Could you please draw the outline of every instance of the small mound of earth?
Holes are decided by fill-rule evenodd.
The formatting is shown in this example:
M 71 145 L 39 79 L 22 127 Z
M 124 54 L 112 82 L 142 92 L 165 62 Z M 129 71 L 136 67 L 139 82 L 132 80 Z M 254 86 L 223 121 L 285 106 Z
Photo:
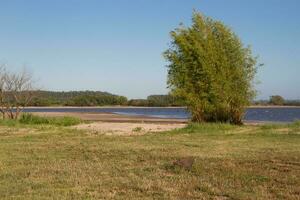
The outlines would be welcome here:
M 92 134 L 93 133 L 96 133 L 108 135 L 142 135 L 147 133 L 156 132 L 160 132 L 167 131 L 179 128 L 182 128 L 186 126 L 186 124 L 166 124 L 144 123 L 122 123 L 100 122 L 93 122 L 95 123 L 85 124 L 81 124 L 73 127 L 77 128 L 75 129 L 86 130 L 90 130 Z
M 195 160 L 193 157 L 184 157 L 186 158 L 181 158 L 177 160 L 176 159 L 173 163 L 174 166 L 177 166 L 183 168 L 187 170 L 191 170 Z

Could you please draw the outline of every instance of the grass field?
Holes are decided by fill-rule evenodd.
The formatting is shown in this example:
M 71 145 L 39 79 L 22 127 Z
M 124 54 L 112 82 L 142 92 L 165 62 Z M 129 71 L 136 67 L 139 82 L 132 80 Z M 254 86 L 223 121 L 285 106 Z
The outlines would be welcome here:
M 286 125 L 246 126 L 241 127 L 221 124 L 214 124 L 190 125 L 186 128 L 169 132 L 136 136 L 111 136 L 99 135 L 62 126 L 52 125 L 34 125 L 2 123 L 0 127 L 0 199 L 300 199 L 300 124 Z M 173 165 L 174 160 L 187 157 L 195 157 L 195 162 L 190 170 Z

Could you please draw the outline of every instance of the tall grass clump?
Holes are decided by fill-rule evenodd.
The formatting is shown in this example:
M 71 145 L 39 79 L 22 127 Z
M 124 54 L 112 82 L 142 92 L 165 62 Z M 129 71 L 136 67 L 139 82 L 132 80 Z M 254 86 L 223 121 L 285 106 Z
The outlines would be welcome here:
M 48 125 L 65 126 L 69 126 L 76 125 L 82 122 L 81 121 L 81 120 L 77 118 L 71 117 L 66 117 L 68 116 L 62 117 L 44 117 L 38 116 L 31 114 L 24 114 L 20 117 L 19 122 L 22 124 L 39 125 L 43 124 Z
M 236 127 L 237 126 L 232 125 L 228 123 L 189 123 L 183 130 L 190 133 L 199 132 L 205 132 L 209 133 L 212 132 L 225 131 L 230 130 Z

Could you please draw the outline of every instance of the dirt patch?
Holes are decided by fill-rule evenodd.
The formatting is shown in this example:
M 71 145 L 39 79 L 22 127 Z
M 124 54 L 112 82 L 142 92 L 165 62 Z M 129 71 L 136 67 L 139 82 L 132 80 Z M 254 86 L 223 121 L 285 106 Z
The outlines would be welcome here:
M 9 127 L 0 126 L 0 136 L 3 137 L 7 136 L 11 137 L 12 136 L 21 136 L 37 133 L 34 129 L 25 128 Z
M 75 126 L 73 126 L 77 129 L 84 130 L 88 130 L 95 134 L 116 135 L 142 135 L 147 133 L 151 133 L 167 131 L 179 128 L 182 128 L 186 126 L 186 124 L 168 124 L 146 123 L 121 123 L 101 122 L 93 122 L 95 123 L 86 124 L 82 124 Z

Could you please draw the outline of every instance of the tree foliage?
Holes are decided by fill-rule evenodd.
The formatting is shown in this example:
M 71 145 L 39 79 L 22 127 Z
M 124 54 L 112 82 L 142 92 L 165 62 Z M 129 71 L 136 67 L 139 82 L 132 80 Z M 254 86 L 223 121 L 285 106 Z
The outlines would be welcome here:
M 101 106 L 118 105 L 141 106 L 153 106 L 157 107 L 172 106 L 180 106 L 184 105 L 182 99 L 169 95 L 151 95 L 146 98 L 148 99 L 135 99 L 127 100 L 126 97 L 113 94 L 107 92 L 95 91 L 70 91 L 66 92 L 48 91 L 44 91 L 38 90 L 33 92 L 34 95 L 32 100 L 29 104 L 29 106 Z
M 269 103 L 272 105 L 284 105 L 285 104 L 285 100 L 282 96 L 278 95 L 273 95 L 275 96 L 271 96 L 270 99 Z
M 128 105 L 131 106 L 142 106 L 144 107 L 149 106 L 149 101 L 146 99 L 132 99 L 128 101 Z
M 127 98 L 123 96 L 114 95 L 107 92 L 95 91 L 70 91 L 66 92 L 44 91 L 34 91 L 34 97 L 31 103 L 29 104 L 32 106 L 57 106 L 55 105 L 64 106 L 93 106 L 116 105 L 126 105 L 127 103 Z
M 256 71 L 256 59 L 252 55 L 249 47 L 244 47 L 237 35 L 228 27 L 219 21 L 216 21 L 199 13 L 194 12 L 192 19 L 192 24 L 189 28 L 182 25 L 171 33 L 172 42 L 170 48 L 163 53 L 167 61 L 169 61 L 168 68 L 168 85 L 173 94 L 183 98 L 192 115 L 192 121 L 200 122 L 207 121 L 213 121 L 228 122 L 237 124 L 241 124 L 245 106 L 249 105 L 255 94 L 253 86 L 253 81 Z
M 81 95 L 74 98 L 68 102 L 67 101 L 66 105 L 75 106 L 96 106 L 115 105 L 125 105 L 127 102 L 127 98 L 122 96 L 110 95 L 88 95 L 84 94 L 86 95 Z
M 177 97 L 175 97 L 171 95 L 151 95 L 146 98 L 148 99 L 132 99 L 128 101 L 128 105 L 131 106 L 142 106 L 155 107 L 159 107 L 176 106 L 180 106 L 184 105 L 181 99 Z
M 161 107 L 170 106 L 180 106 L 182 103 L 179 98 L 171 95 L 151 95 L 147 97 L 148 102 L 149 106 L 157 106 Z

